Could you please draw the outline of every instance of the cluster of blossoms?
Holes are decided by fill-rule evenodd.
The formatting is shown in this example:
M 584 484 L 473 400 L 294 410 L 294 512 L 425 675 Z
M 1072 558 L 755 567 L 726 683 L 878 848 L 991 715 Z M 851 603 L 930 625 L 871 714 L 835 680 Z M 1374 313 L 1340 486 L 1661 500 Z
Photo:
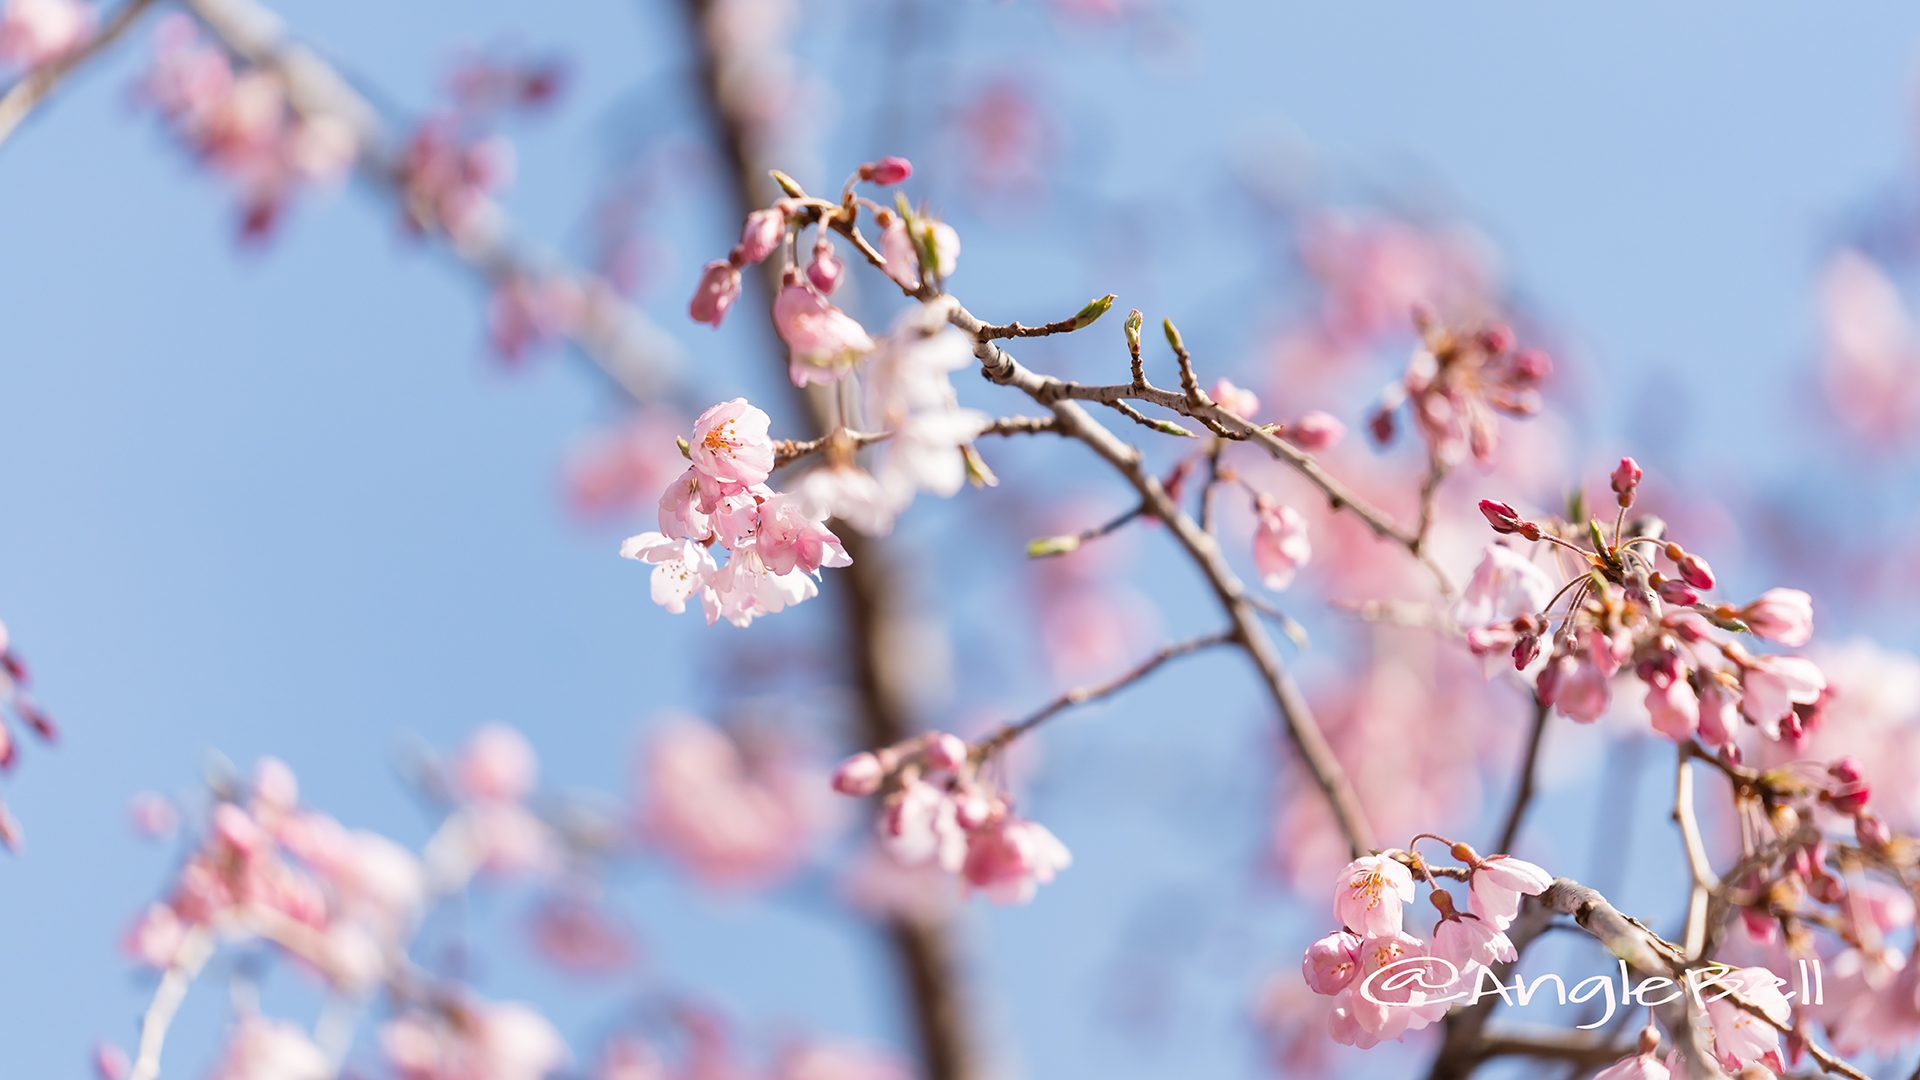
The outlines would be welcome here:
M 0 622 L 0 707 L 7 710 L 42 742 L 50 743 L 57 738 L 58 732 L 52 721 L 27 693 L 28 675 L 26 667 L 13 647 L 5 624 Z M 0 771 L 10 771 L 18 761 L 18 742 L 4 717 L 0 717 Z M 0 845 L 16 849 L 20 841 L 19 827 L 4 804 L 0 802 Z
M 268 236 L 297 188 L 336 181 L 352 167 L 359 151 L 352 128 L 337 117 L 301 114 L 290 106 L 280 77 L 259 67 L 236 68 L 222 47 L 201 37 L 190 16 L 171 15 L 157 28 L 152 66 L 136 87 L 139 98 L 150 105 L 194 157 L 232 184 L 239 194 L 243 212 L 242 235 L 253 240 Z
M 991 752 L 990 746 L 978 753 L 956 734 L 935 731 L 877 751 L 859 753 L 843 761 L 832 776 L 833 789 L 858 798 L 882 793 L 882 812 L 877 823 L 882 846 L 893 859 L 906 866 L 934 866 L 1001 903 L 1024 903 L 1072 861 L 1068 849 L 1044 826 L 1016 815 L 1008 797 L 982 784 L 979 766 Z
M 660 531 L 631 536 L 622 545 L 620 555 L 652 565 L 652 597 L 672 613 L 683 613 L 689 600 L 698 596 L 710 625 L 723 617 L 738 627 L 817 595 L 816 579 L 821 568 L 844 566 L 851 562 L 838 538 L 826 527 L 824 514 L 811 509 L 797 494 L 776 492 L 766 485 L 776 458 L 767 414 L 739 398 L 711 406 L 697 418 L 687 452 L 691 465 L 662 495 L 659 506 Z M 724 566 L 715 559 L 715 547 L 728 554 Z
M 1811 599 L 1799 589 L 1774 588 L 1744 606 L 1708 603 L 1702 597 L 1716 582 L 1708 561 L 1659 535 L 1665 528 L 1653 520 L 1636 521 L 1629 531 L 1626 515 L 1644 473 L 1631 458 L 1623 460 L 1610 477 L 1619 512 L 1610 531 L 1597 518 L 1580 527 L 1528 521 L 1507 504 L 1482 500 L 1480 508 L 1495 532 L 1551 546 L 1570 560 L 1574 574 L 1556 590 L 1549 576 L 1525 555 L 1497 544 L 1489 549 L 1456 613 L 1476 654 L 1510 653 L 1517 670 L 1535 673 L 1539 699 L 1579 723 L 1598 720 L 1612 703 L 1614 675 L 1626 672 L 1641 680 L 1654 729 L 1679 743 L 1695 738 L 1738 761 L 1742 719 L 1771 739 L 1797 745 L 1819 718 L 1825 680 L 1816 664 L 1800 656 L 1755 655 L 1734 639 L 1740 632 L 1793 648 L 1806 644 L 1812 633 Z M 1549 610 L 1564 597 L 1564 609 Z
M 1491 462 L 1498 445 L 1497 413 L 1526 418 L 1539 412 L 1539 386 L 1552 371 L 1549 356 L 1538 349 L 1517 349 L 1515 335 L 1508 327 L 1497 325 L 1469 334 L 1446 329 L 1427 309 L 1416 307 L 1413 318 L 1422 339 L 1402 379 L 1385 392 L 1369 423 L 1374 437 L 1384 444 L 1395 431 L 1395 413 L 1403 403 L 1408 404 L 1416 427 L 1436 460 L 1450 464 L 1463 460 L 1469 454 L 1481 464 Z
M 404 1080 L 542 1080 L 564 1065 L 567 1053 L 553 1027 L 527 1006 L 476 1002 L 463 988 L 431 986 L 407 958 L 411 939 L 433 898 L 457 891 L 476 875 L 546 874 L 558 842 L 547 825 L 525 807 L 535 780 L 534 758 L 523 737 L 498 726 L 477 733 L 440 780 L 455 808 L 420 855 L 374 832 L 349 829 L 331 817 L 300 805 L 295 775 L 284 764 L 270 759 L 259 763 L 250 783 L 218 793 L 206 830 L 177 871 L 164 899 L 147 907 L 126 935 L 126 949 L 137 962 L 152 969 L 194 972 L 223 941 L 258 941 L 282 951 L 345 1000 L 358 1000 L 384 987 L 398 1004 L 396 1014 L 378 1033 L 388 1064 Z M 217 1076 L 234 1080 L 318 1080 L 339 1070 L 302 1028 L 251 1015 L 235 1023 Z
M 95 9 L 81 0 L 9 0 L 0 14 L 0 63 L 27 72 L 66 56 L 91 38 L 96 28 L 97 16 Z
M 1467 864 L 1470 911 L 1459 912 L 1451 894 L 1429 879 L 1431 903 L 1440 915 L 1427 941 L 1406 931 L 1407 906 L 1417 901 L 1415 880 L 1399 853 L 1364 856 L 1349 863 L 1336 880 L 1333 908 L 1342 928 L 1311 944 L 1301 966 L 1308 986 L 1316 993 L 1336 998 L 1328 1026 L 1331 1037 L 1342 1044 L 1367 1048 L 1434 1024 L 1479 980 L 1481 969 L 1517 957 L 1505 931 L 1517 915 L 1522 896 L 1538 895 L 1552 885 L 1553 877 L 1536 865 L 1501 854 L 1483 858 L 1466 844 L 1455 844 L 1452 853 Z M 1419 979 L 1393 973 L 1418 969 Z
M 749 215 L 740 240 L 727 259 L 707 265 L 689 309 L 693 319 L 718 327 L 740 292 L 740 270 L 781 253 L 786 265 L 771 316 L 790 353 L 790 377 L 799 386 L 844 380 L 861 371 L 865 393 L 843 392 L 841 424 L 816 447 L 824 458 L 787 494 L 765 485 L 777 461 L 767 415 L 741 398 L 715 406 L 699 417 L 687 452 L 692 466 L 660 499 L 660 530 L 629 538 L 621 553 L 654 566 L 654 600 L 677 614 L 698 593 L 710 623 L 723 618 L 742 626 L 814 595 L 819 569 L 848 564 L 845 548 L 824 522 L 836 518 L 867 534 L 884 534 L 920 491 L 950 497 L 969 481 L 993 482 L 971 444 L 991 423 L 985 413 L 960 407 L 950 376 L 973 361 L 967 338 L 948 324 L 951 301 L 941 297 L 910 310 L 891 333 L 878 341 L 830 300 L 845 272 L 825 225 L 818 225 L 804 273 L 796 262 L 802 232 L 822 207 L 817 201 L 791 197 Z M 924 266 L 949 274 L 959 245 L 950 228 L 901 207 L 897 214 L 878 207 L 887 272 L 906 288 L 918 289 Z M 859 183 L 896 184 L 912 173 L 904 159 L 888 158 L 862 166 L 847 183 L 847 202 Z M 871 464 L 860 463 L 860 447 L 877 443 Z M 715 547 L 729 553 L 724 566 L 713 555 Z

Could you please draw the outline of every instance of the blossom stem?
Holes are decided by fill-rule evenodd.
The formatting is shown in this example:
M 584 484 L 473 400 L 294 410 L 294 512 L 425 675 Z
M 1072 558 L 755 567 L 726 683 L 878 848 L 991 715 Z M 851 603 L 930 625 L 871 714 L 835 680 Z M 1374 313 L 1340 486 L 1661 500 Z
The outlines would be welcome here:
M 1141 681 L 1172 660 L 1233 642 L 1236 635 L 1232 629 L 1168 644 L 1120 675 L 1105 682 L 1073 689 L 1068 691 L 1022 719 L 1006 725 L 979 742 L 972 753 L 976 763 L 983 763 L 1016 739 L 1067 709 L 1107 698 Z M 1126 517 L 1137 515 L 1137 510 Z

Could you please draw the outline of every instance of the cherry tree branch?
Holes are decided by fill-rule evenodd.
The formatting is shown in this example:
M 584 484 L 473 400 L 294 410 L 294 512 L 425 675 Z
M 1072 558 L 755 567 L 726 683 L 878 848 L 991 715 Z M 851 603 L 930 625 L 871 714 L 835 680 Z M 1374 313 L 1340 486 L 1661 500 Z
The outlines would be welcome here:
M 357 174 L 374 190 L 398 203 L 407 197 L 401 161 L 378 110 L 344 76 L 314 52 L 291 39 L 276 15 L 254 0 L 181 0 L 182 4 L 234 57 L 277 76 L 285 89 L 289 106 L 302 117 L 329 117 L 346 124 L 355 136 Z M 678 361 L 679 345 L 640 311 L 607 288 L 589 287 L 580 321 L 568 334 L 581 353 L 625 393 L 640 401 L 656 397 L 663 375 Z M 471 215 L 478 224 L 454 234 L 439 232 L 447 250 L 492 286 L 519 280 L 568 279 L 590 283 L 592 276 L 569 268 L 552 255 L 532 250 L 516 237 L 509 218 L 499 205 L 487 200 Z
M 1234 642 L 1235 631 L 1223 631 L 1168 644 L 1121 675 L 1102 683 L 1070 690 L 1024 718 L 1004 726 L 979 742 L 973 750 L 976 761 L 984 761 L 1018 738 L 1067 709 L 1107 698 L 1138 683 L 1172 660 Z
M 125 0 L 92 36 L 64 55 L 40 65 L 19 78 L 0 95 L 0 143 L 4 143 L 35 108 L 41 104 L 65 78 L 118 41 L 146 10 L 153 6 L 154 0 Z
M 881 542 L 841 529 L 843 544 L 852 562 L 838 573 L 844 587 L 836 591 L 839 626 L 857 703 L 855 742 L 863 747 L 894 745 L 921 729 L 909 691 L 916 681 L 917 658 L 905 645 L 902 576 Z M 884 917 L 881 925 L 901 979 L 919 1048 L 919 1058 L 929 1080 L 983 1080 L 989 1071 L 966 985 L 956 934 L 947 923 L 901 914 Z M 714 0 L 683 0 L 693 49 L 697 87 L 722 158 L 737 218 L 743 218 L 756 206 L 764 172 L 761 151 L 753 142 L 752 101 L 742 100 L 737 71 L 728 70 L 737 61 L 727 56 Z M 793 403 L 823 435 L 839 425 L 828 400 L 796 387 L 790 390 Z M 783 346 L 768 335 L 770 365 L 783 373 L 788 363 Z M 763 265 L 762 284 L 770 299 L 777 289 L 777 266 L 770 260 Z
M 167 1033 L 189 987 L 214 951 L 213 931 L 206 927 L 196 927 L 182 938 L 142 1017 L 136 1058 L 127 1080 L 152 1080 L 159 1075 L 160 1061 Z
M 1536 791 L 1538 764 L 1552 707 L 1535 697 L 1534 713 L 1520 770 L 1518 786 L 1505 818 L 1495 850 L 1502 853 L 1511 852 Z
M 776 467 L 790 464 L 822 451 L 837 442 L 850 451 L 893 439 L 894 431 L 860 432 L 841 427 L 820 436 L 802 440 L 787 439 L 774 442 Z M 981 436 L 1006 436 L 1049 433 L 1056 429 L 1053 417 L 1011 416 L 994 420 L 981 430 Z

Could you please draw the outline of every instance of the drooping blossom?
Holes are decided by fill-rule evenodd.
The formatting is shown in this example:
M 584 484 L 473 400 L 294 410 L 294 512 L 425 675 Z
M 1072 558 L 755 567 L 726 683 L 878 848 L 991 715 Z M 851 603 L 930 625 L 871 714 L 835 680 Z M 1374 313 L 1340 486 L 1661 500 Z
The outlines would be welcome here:
M 335 1072 L 326 1056 L 299 1027 L 287 1022 L 255 1017 L 242 1020 L 229 1035 L 224 1052 L 212 1074 L 212 1080 L 326 1080 Z
M 1717 1055 L 1728 1069 L 1736 1071 L 1753 1064 L 1763 1064 L 1776 1071 L 1783 1071 L 1779 1032 L 1764 1019 L 1741 1007 L 1735 998 L 1757 1007 L 1768 1017 L 1784 1024 L 1790 1019 L 1791 1005 L 1781 990 L 1779 976 L 1763 967 L 1749 967 L 1719 974 L 1714 981 L 1703 984 L 1702 993 Z
M 790 350 L 789 374 L 795 386 L 836 381 L 844 376 L 875 348 L 874 340 L 858 322 L 828 301 L 811 287 L 795 278 L 784 284 L 774 302 L 773 315 L 776 330 Z
M 1757 636 L 1791 648 L 1803 647 L 1812 638 L 1813 618 L 1811 597 L 1801 589 L 1773 588 L 1762 594 L 1758 599 L 1739 610 L 1739 618 Z
M 1312 551 L 1305 520 L 1294 508 L 1261 496 L 1255 503 L 1257 518 L 1254 539 L 1254 562 L 1263 584 L 1271 589 L 1280 590 L 1289 586 L 1298 570 L 1310 560 Z
M 968 884 L 999 903 L 1025 903 L 1031 900 L 1039 885 L 1051 882 L 1057 873 L 1072 864 L 1070 852 L 1045 826 L 1006 813 L 968 832 L 962 873 Z
M 1370 855 L 1352 861 L 1336 880 L 1334 895 L 1334 913 L 1342 925 L 1363 936 L 1398 934 L 1401 928 L 1404 905 L 1415 900 L 1415 889 L 1411 872 L 1403 865 L 1389 857 Z
M 1638 1052 L 1615 1062 L 1596 1075 L 1593 1080 L 1671 1080 L 1671 1072 L 1659 1055 L 1660 1036 L 1657 1029 L 1648 1026 L 1642 1033 Z
M 788 875 L 803 861 L 820 822 L 820 807 L 813 794 L 818 778 L 801 770 L 784 749 L 766 742 L 746 746 L 714 726 L 692 718 L 676 718 L 661 726 L 648 742 L 638 776 L 639 800 L 636 823 L 642 837 L 706 884 L 735 887 L 764 885 Z
M 1470 904 L 1473 912 L 1503 931 L 1517 915 L 1522 897 L 1544 893 L 1553 883 L 1553 876 L 1537 865 L 1508 855 L 1499 854 L 1474 861 L 1470 868 Z

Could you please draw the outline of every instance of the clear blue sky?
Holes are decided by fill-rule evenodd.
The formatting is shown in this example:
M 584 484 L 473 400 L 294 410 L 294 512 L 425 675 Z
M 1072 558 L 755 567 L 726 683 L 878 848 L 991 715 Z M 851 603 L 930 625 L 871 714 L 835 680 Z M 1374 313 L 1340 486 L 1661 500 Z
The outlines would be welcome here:
M 6 297 L 7 359 L 0 366 L 0 609 L 68 739 L 55 753 L 34 749 L 3 791 L 27 830 L 27 855 L 0 863 L 0 1029 L 20 1077 L 77 1076 L 96 1038 L 129 1039 L 146 991 L 117 956 L 117 935 L 165 875 L 170 855 L 130 838 L 123 807 L 137 790 L 190 791 L 210 751 L 244 762 L 269 751 L 294 764 L 312 803 L 410 840 L 425 830 L 389 764 L 408 734 L 445 746 L 493 719 L 528 731 L 555 786 L 625 791 L 638 726 L 665 706 L 705 707 L 712 636 L 649 605 L 643 575 L 610 556 L 628 522 L 583 525 L 566 515 L 557 479 L 571 441 L 615 413 L 592 374 L 557 359 L 509 376 L 485 357 L 476 290 L 453 266 L 400 240 L 391 209 L 357 190 L 301 202 L 270 252 L 235 251 L 229 202 L 126 99 L 147 42 L 139 32 L 0 150 L 0 296 Z M 1434 196 L 1488 229 L 1528 298 L 1579 346 L 1591 462 L 1633 449 L 1665 466 L 1807 480 L 1847 457 L 1734 439 L 1750 417 L 1791 417 L 1813 349 L 1811 282 L 1834 223 L 1864 196 L 1911 178 L 1918 11 L 1899 4 L 1809 5 L 1188 5 L 1162 13 L 1190 38 L 1057 20 L 1036 4 L 968 1 L 943 7 L 919 56 L 956 84 L 1008 69 L 1032 72 L 1066 133 L 1064 183 L 1098 201 L 1213 199 L 1229 166 L 1276 138 L 1310 145 L 1335 192 L 1412 191 Z M 1031 1076 L 1247 1075 L 1256 1061 L 1240 1022 L 1265 971 L 1294 967 L 1303 926 L 1250 873 L 1265 777 L 1242 751 L 1265 736 L 1254 726 L 1193 733 L 1178 777 L 1144 802 L 1125 792 L 1168 747 L 1142 719 L 1180 708 L 1202 686 L 1229 716 L 1252 701 L 1233 662 L 1207 659 L 1093 720 L 1118 732 L 1111 786 L 1087 775 L 1048 780 L 1035 805 L 1076 851 L 1077 865 L 1032 908 L 976 912 L 972 929 L 991 1025 Z M 508 202 L 529 232 L 578 249 L 590 200 L 622 141 L 698 130 L 687 114 L 676 6 L 602 1 L 537 6 L 489 0 L 362 6 L 291 0 L 279 6 L 295 29 L 410 111 L 426 105 L 454 47 L 513 39 L 571 56 L 576 76 L 560 113 L 520 132 L 520 179 Z M 861 931 L 800 901 L 711 900 L 649 869 L 620 884 L 647 947 L 647 982 L 722 993 L 758 1032 L 792 1027 L 901 1039 L 880 957 Z M 1085 257 L 1081 218 L 954 213 L 966 243 L 959 286 L 977 311 L 1033 319 L 1126 284 L 1122 301 L 1176 314 L 1209 309 L 1220 272 L 1249 265 L 1251 227 L 1192 203 L 1174 207 L 1145 267 Z M 875 147 L 866 101 L 878 81 L 880 3 L 807 3 L 806 61 L 836 90 L 812 182 L 826 187 Z M 669 281 L 654 302 L 720 396 L 766 387 L 755 334 L 682 327 L 683 281 L 731 240 L 712 194 L 691 182 L 657 215 Z M 627 987 L 566 989 L 506 939 L 492 950 L 482 986 L 544 1003 L 581 1048 Z M 1163 1030 L 1114 1038 L 1111 984 L 1135 948 L 1172 990 Z M 184 1012 L 169 1075 L 188 1075 L 211 1055 L 221 1003 L 201 993 Z M 1654 385 L 1701 401 L 1685 438 L 1649 431 L 1632 411 Z M 1912 499 L 1911 466 L 1879 469 L 1859 499 Z M 509 927 L 518 910 L 510 896 L 482 902 L 481 926 Z M 938 511 L 905 542 L 937 546 Z M 1069 731 L 1049 755 L 1056 763 L 1087 743 Z M 1010 701 L 1041 701 L 1057 688 L 1035 681 Z

